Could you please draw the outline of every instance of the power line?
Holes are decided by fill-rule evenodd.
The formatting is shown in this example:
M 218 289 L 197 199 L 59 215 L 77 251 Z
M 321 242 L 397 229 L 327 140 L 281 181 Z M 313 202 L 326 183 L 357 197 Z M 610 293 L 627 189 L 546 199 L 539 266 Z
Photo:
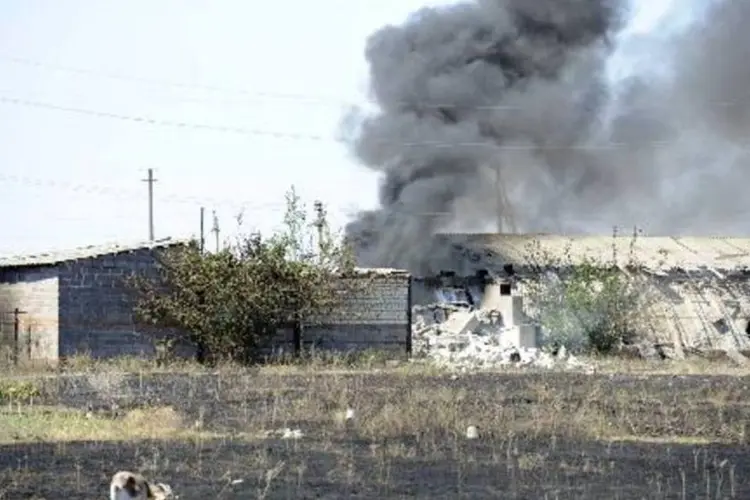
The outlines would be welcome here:
M 157 94 L 136 94 L 138 98 L 143 98 L 145 102 L 156 101 L 161 103 L 166 101 L 179 104 L 206 104 L 218 106 L 224 105 L 229 106 L 251 106 L 256 107 L 271 100 L 261 95 L 257 96 L 244 98 L 240 97 L 235 98 L 227 97 L 201 97 L 187 96 L 170 93 L 166 94 L 155 93 Z M 358 106 L 356 101 L 321 101 L 312 96 L 298 101 L 290 101 L 294 106 L 305 105 L 340 108 L 348 106 Z M 23 89 L 25 95 L 30 99 L 43 99 L 51 94 L 50 90 L 41 91 L 37 89 Z M 75 92 L 65 92 L 65 97 L 77 99 L 90 99 L 91 93 L 83 92 L 79 86 Z M 119 100 L 123 94 L 111 92 L 105 96 Z M 7 94 L 15 92 L 13 88 L 1 88 L 0 94 Z M 280 97 L 274 101 L 281 101 Z
M 286 93 L 227 87 L 207 84 L 173 81 L 129 75 L 120 73 L 63 65 L 14 56 L 0 54 L 0 62 L 4 62 L 43 70 L 61 72 L 91 77 L 108 79 L 151 86 L 189 90 L 195 90 L 217 94 L 225 94 L 238 95 L 260 99 L 289 100 L 299 104 L 332 105 L 339 107 L 354 107 L 364 104 L 379 106 L 378 100 L 362 96 L 358 99 L 343 99 L 339 97 L 296 93 Z M 434 109 L 490 110 L 524 110 L 525 106 L 515 105 L 492 104 L 478 105 L 465 105 L 448 102 L 409 100 L 390 104 L 407 108 Z M 710 104 L 723 107 L 737 104 L 737 102 L 720 100 Z M 190 98 L 179 98 L 185 102 L 208 102 L 210 101 Z M 650 108 L 662 108 L 669 107 L 666 103 L 662 105 L 656 103 Z
M 72 107 L 0 96 L 0 103 L 51 110 L 117 120 L 173 128 L 203 130 L 224 133 L 271 137 L 281 139 L 287 139 L 321 141 L 331 140 L 324 136 L 305 134 L 286 133 L 236 127 L 193 123 L 188 122 L 165 120 L 142 116 L 127 115 L 95 110 Z
M 77 184 L 47 179 L 34 178 L 5 174 L 0 174 L 0 182 L 10 182 L 34 187 L 60 189 L 77 193 L 86 193 L 96 195 L 111 196 L 135 200 L 142 200 L 142 192 L 134 190 L 127 190 L 115 187 L 90 184 Z M 197 196 L 183 196 L 161 195 L 158 201 L 168 203 L 198 205 L 224 206 L 257 211 L 269 209 L 274 210 L 282 210 L 286 205 L 282 202 L 274 202 L 254 204 L 237 202 L 225 199 Z
M 142 200 L 142 192 L 125 190 L 107 186 L 76 184 L 52 180 L 0 174 L 0 182 L 11 182 L 34 187 L 62 189 L 77 193 L 83 192 L 96 195 L 119 196 L 136 201 Z M 254 204 L 242 203 L 214 198 L 204 197 L 171 197 L 167 195 L 158 197 L 158 202 L 172 202 L 180 204 L 189 204 L 199 206 L 222 206 L 235 208 L 245 212 L 252 211 L 265 211 L 279 213 L 285 211 L 287 207 L 285 202 L 273 202 Z M 402 216 L 432 217 L 451 216 L 453 212 L 415 212 L 406 210 L 404 206 L 389 206 L 390 212 Z M 335 207 L 325 203 L 326 208 L 333 208 L 339 214 L 365 212 L 370 210 L 353 207 Z M 130 219 L 133 215 L 123 215 L 122 219 Z M 82 217 L 70 220 L 86 220 Z
M 283 139 L 342 143 L 347 144 L 344 139 L 319 135 L 271 131 L 259 129 L 227 126 L 213 125 L 158 119 L 150 117 L 127 115 L 95 110 L 72 107 L 8 97 L 0 96 L 0 103 L 28 107 L 38 108 L 130 122 L 172 128 L 202 130 L 215 132 L 267 137 L 277 139 Z M 669 145 L 670 141 L 650 141 L 635 143 L 616 143 L 612 142 L 599 145 L 520 146 L 494 143 L 490 141 L 448 142 L 439 141 L 407 142 L 381 141 L 385 145 L 391 144 L 406 147 L 425 147 L 444 148 L 467 147 L 485 148 L 489 150 L 512 151 L 569 150 L 612 150 L 642 146 L 650 146 L 659 147 Z
M 234 88 L 205 84 L 181 82 L 149 78 L 69 66 L 49 63 L 14 56 L 0 55 L 0 61 L 33 67 L 38 69 L 69 73 L 84 76 L 95 77 L 133 83 L 179 89 L 196 90 L 213 93 L 240 95 L 249 97 L 284 100 L 305 101 L 312 103 L 326 103 L 339 105 L 354 104 L 354 101 L 347 101 L 331 96 L 316 96 L 293 93 L 284 93 Z

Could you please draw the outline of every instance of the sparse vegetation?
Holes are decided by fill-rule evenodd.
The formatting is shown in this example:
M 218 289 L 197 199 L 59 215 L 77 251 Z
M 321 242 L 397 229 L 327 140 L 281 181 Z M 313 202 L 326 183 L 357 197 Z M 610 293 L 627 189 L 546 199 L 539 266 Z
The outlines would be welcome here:
M 84 355 L 68 357 L 64 365 L 45 367 L 11 363 L 0 390 L 0 498 L 48 498 L 62 484 L 73 498 L 88 498 L 102 490 L 112 471 L 124 468 L 158 476 L 174 485 L 181 498 L 400 498 L 421 495 L 436 498 L 748 498 L 747 468 L 749 367 L 706 360 L 667 361 L 657 365 L 643 361 L 597 358 L 595 375 L 510 367 L 503 372 L 456 376 L 430 364 L 399 362 L 379 351 L 340 353 L 308 351 L 301 356 L 275 357 L 261 366 L 248 366 L 279 329 L 302 318 L 315 318 L 340 305 L 342 275 L 353 266 L 348 252 L 323 230 L 317 244 L 309 237 L 307 217 L 291 191 L 285 230 L 268 238 L 246 235 L 214 254 L 203 254 L 196 245 L 166 256 L 163 282 L 134 281 L 141 298 L 138 314 L 151 325 L 182 330 L 211 353 L 209 364 L 172 357 L 177 337 L 157 338 L 157 357 L 96 360 Z M 591 354 L 608 353 L 631 338 L 649 298 L 613 262 L 573 261 L 569 251 L 561 258 L 538 251 L 536 255 L 542 280 L 525 284 L 551 342 Z M 284 439 L 281 430 L 300 429 L 302 438 Z M 468 426 L 477 427 L 479 439 L 466 439 Z
M 40 396 L 40 392 L 38 388 L 35 384 L 28 382 L 9 380 L 0 380 L 0 404 L 5 403 L 27 403 L 32 401 Z
M 138 276 L 132 280 L 138 294 L 137 317 L 146 324 L 186 334 L 191 342 L 200 347 L 201 359 L 229 359 L 244 363 L 256 361 L 262 348 L 268 347 L 281 328 L 289 328 L 300 321 L 325 316 L 338 306 L 346 291 L 342 288 L 353 283 L 338 278 L 353 269 L 353 261 L 347 247 L 330 233 L 322 207 L 318 206 L 318 216 L 311 224 L 306 209 L 293 189 L 287 194 L 287 209 L 282 230 L 268 237 L 256 233 L 244 234 L 214 253 L 202 252 L 197 243 L 165 254 L 163 260 L 163 272 L 159 280 Z M 162 362 L 167 355 L 161 353 Z
M 570 244 L 561 255 L 552 255 L 536 243 L 530 250 L 535 277 L 526 282 L 525 292 L 534 308 L 545 335 L 544 343 L 553 347 L 563 346 L 574 352 L 586 352 L 598 354 L 608 354 L 624 343 L 630 343 L 643 325 L 644 316 L 651 299 L 640 285 L 617 266 L 616 244 L 613 240 L 613 255 L 610 261 L 598 261 L 588 258 L 572 260 Z M 633 235 L 627 268 L 636 269 L 639 265 L 632 249 L 638 235 Z
M 89 498 L 105 484 L 111 470 L 126 467 L 160 477 L 174 485 L 182 498 L 302 498 L 315 496 L 337 498 L 395 498 L 417 493 L 436 497 L 495 498 L 511 495 L 521 498 L 745 498 L 750 492 L 744 448 L 747 441 L 747 376 L 650 377 L 537 372 L 452 377 L 411 363 L 375 371 L 365 365 L 341 371 L 331 359 L 329 371 L 299 363 L 252 368 L 235 365 L 208 368 L 200 366 L 148 366 L 149 371 L 122 372 L 122 368 L 136 369 L 134 360 L 92 364 L 89 370 L 57 377 L 8 378 L 7 383 L 28 383 L 37 388 L 34 401 L 0 406 L 0 439 L 4 472 L 0 476 L 0 499 L 51 495 L 48 485 L 65 484 L 73 498 Z M 303 437 L 294 441 L 268 436 L 268 432 L 285 427 L 302 429 Z M 467 440 L 464 434 L 468 425 L 478 426 L 480 440 Z M 354 420 L 346 421 L 340 417 L 346 408 L 354 409 Z

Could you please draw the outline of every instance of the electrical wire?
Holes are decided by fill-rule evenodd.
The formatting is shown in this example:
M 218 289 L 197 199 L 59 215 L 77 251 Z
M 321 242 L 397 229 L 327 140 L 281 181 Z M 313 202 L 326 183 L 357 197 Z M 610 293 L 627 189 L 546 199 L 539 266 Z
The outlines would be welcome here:
M 110 196 L 133 200 L 143 200 L 145 195 L 134 190 L 129 190 L 108 186 L 89 184 L 77 184 L 48 179 L 35 178 L 5 174 L 0 174 L 0 182 L 13 183 L 32 187 L 62 189 L 75 193 L 83 193 L 104 196 Z M 225 199 L 197 196 L 186 196 L 158 195 L 155 200 L 158 203 L 168 203 L 209 206 L 214 207 L 231 207 L 250 212 L 261 211 L 280 211 L 285 209 L 286 204 L 281 202 L 257 203 L 242 203 Z
M 206 124 L 166 120 L 143 116 L 126 115 L 103 111 L 66 106 L 5 96 L 0 96 L 0 104 L 44 109 L 102 118 L 163 127 L 198 130 L 254 136 L 261 136 L 275 139 L 324 142 L 347 143 L 345 139 L 329 136 L 264 130 L 260 129 Z M 439 141 L 407 142 L 381 141 L 385 145 L 391 144 L 403 147 L 419 147 L 442 148 L 472 147 L 503 151 L 577 150 L 598 150 L 603 151 L 637 147 L 661 147 L 669 145 L 670 141 L 647 141 L 635 143 L 619 143 L 613 142 L 596 145 L 516 145 L 498 144 L 490 141 L 446 142 Z
M 153 94 L 137 94 L 137 98 L 142 102 L 151 103 L 156 102 L 182 105 L 183 104 L 208 104 L 213 106 L 252 107 L 254 110 L 270 101 L 262 97 L 234 98 L 185 96 L 172 93 L 155 93 Z M 90 92 L 86 91 L 81 87 L 76 87 L 75 92 L 65 91 L 66 98 L 74 99 L 79 101 L 91 98 Z M 23 89 L 26 99 L 41 100 L 50 95 L 50 91 L 41 91 L 37 89 Z M 312 101 L 308 102 L 290 102 L 294 106 L 301 104 L 319 104 L 323 107 L 333 107 L 340 109 L 342 105 L 333 103 Z M 97 96 L 118 101 L 122 99 L 122 93 L 113 91 L 108 93 L 101 93 Z M 0 88 L 0 94 L 12 94 L 17 90 L 10 88 Z M 350 106 L 356 106 L 355 101 L 351 101 Z
M 335 139 L 320 135 L 302 134 L 283 132 L 278 132 L 256 129 L 228 126 L 203 124 L 178 121 L 165 120 L 142 116 L 126 115 L 109 112 L 65 106 L 54 104 L 8 97 L 0 96 L 0 103 L 12 105 L 37 108 L 83 115 L 151 125 L 165 127 L 211 131 L 215 132 L 268 137 L 279 139 L 285 139 L 319 141 L 330 141 Z
M 365 96 L 355 99 L 343 99 L 339 97 L 298 93 L 287 93 L 227 87 L 207 84 L 172 81 L 129 75 L 121 73 L 104 71 L 45 62 L 11 55 L 0 54 L 0 62 L 26 66 L 41 70 L 61 72 L 82 76 L 114 80 L 126 83 L 133 83 L 184 90 L 195 90 L 209 93 L 250 97 L 256 99 L 289 100 L 299 104 L 316 105 L 330 105 L 338 107 L 357 107 L 363 104 L 374 106 L 381 105 L 377 100 Z M 495 110 L 523 110 L 524 106 L 516 105 L 488 104 L 484 105 L 465 105 L 447 102 L 419 101 L 408 100 L 389 104 L 405 107 L 407 109 L 430 109 Z M 737 102 L 722 100 L 712 102 L 712 105 L 723 107 L 739 104 Z M 211 102 L 206 100 L 187 98 L 180 98 L 178 100 L 188 102 Z M 655 103 L 652 108 L 669 107 L 668 103 L 661 104 Z
M 144 194 L 140 193 L 135 190 L 127 190 L 115 187 L 90 184 L 78 184 L 49 179 L 34 178 L 14 175 L 0 174 L 0 182 L 14 183 L 32 187 L 62 189 L 75 193 L 83 193 L 107 196 L 116 196 L 135 201 L 140 201 L 144 200 Z M 249 203 L 241 203 L 230 200 L 196 196 L 187 197 L 164 195 L 157 195 L 154 200 L 158 203 L 168 203 L 187 204 L 195 206 L 236 208 L 241 212 L 249 213 L 258 212 L 265 212 L 280 213 L 286 210 L 287 206 L 285 202 L 274 202 L 253 204 Z M 413 212 L 406 210 L 402 205 L 390 207 L 392 212 L 404 216 L 417 216 L 432 217 L 451 216 L 452 212 Z M 326 210 L 335 212 L 340 215 L 368 211 L 357 207 L 349 207 L 345 208 L 326 205 Z
M 49 63 L 8 55 L 0 55 L 0 62 L 4 62 L 32 67 L 37 69 L 68 73 L 83 76 L 108 79 L 124 82 L 186 90 L 196 90 L 205 92 L 266 99 L 288 100 L 318 104 L 330 104 L 338 106 L 345 105 L 355 105 L 355 101 L 343 100 L 333 96 L 318 96 L 293 93 L 285 93 L 235 88 L 195 83 L 188 83 L 156 79 L 75 67 Z

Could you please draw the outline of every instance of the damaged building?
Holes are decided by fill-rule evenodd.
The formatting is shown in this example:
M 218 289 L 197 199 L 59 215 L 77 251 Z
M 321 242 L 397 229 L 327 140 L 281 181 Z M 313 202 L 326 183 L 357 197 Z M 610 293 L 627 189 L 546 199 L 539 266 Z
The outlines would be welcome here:
M 638 332 L 639 341 L 663 348 L 670 356 L 681 357 L 690 352 L 719 350 L 734 353 L 747 351 L 750 346 L 750 297 L 749 293 L 750 238 L 621 236 L 575 236 L 500 234 L 445 234 L 438 237 L 440 276 L 413 278 L 413 304 L 423 308 L 436 303 L 466 302 L 477 310 L 485 298 L 486 283 L 502 283 L 501 288 L 492 294 L 506 296 L 504 307 L 512 325 L 532 324 L 538 314 L 527 286 L 543 274 L 561 276 L 577 266 L 590 265 L 615 268 L 638 287 L 639 292 L 648 297 L 647 308 L 637 312 L 644 319 Z M 513 340 L 523 346 L 533 344 L 526 333 Z

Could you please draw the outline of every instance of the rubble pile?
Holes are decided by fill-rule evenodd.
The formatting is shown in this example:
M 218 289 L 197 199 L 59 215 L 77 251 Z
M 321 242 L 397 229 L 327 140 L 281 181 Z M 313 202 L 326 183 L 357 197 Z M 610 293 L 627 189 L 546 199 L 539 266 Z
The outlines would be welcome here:
M 582 369 L 587 368 L 582 362 L 567 353 L 563 347 L 554 355 L 536 347 L 518 346 L 518 329 L 534 327 L 523 325 L 506 324 L 500 311 L 493 309 L 475 308 L 471 305 L 461 302 L 445 302 L 426 306 L 414 306 L 413 311 L 412 345 L 415 355 L 423 359 L 427 359 L 440 365 L 465 371 L 512 365 L 545 368 L 559 368 Z

